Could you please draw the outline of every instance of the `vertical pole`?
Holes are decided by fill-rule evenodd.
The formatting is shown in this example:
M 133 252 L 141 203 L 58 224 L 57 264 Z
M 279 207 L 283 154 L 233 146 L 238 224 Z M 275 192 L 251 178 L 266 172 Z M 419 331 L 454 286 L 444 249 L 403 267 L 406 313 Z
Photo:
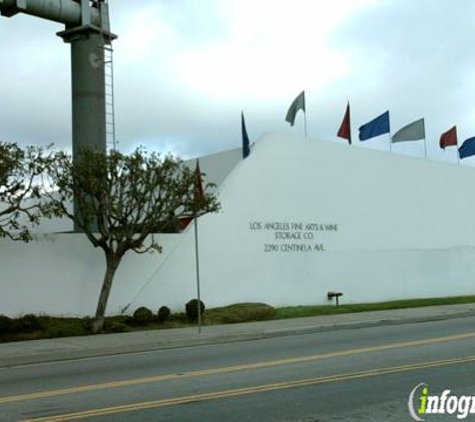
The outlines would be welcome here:
M 389 131 L 389 149 L 392 153 L 392 145 L 391 134 Z
M 73 146 L 73 164 L 77 160 L 82 149 L 94 150 L 106 154 L 106 113 L 104 59 L 104 36 L 93 28 L 87 26 L 80 30 L 68 30 L 58 34 L 62 37 L 64 41 L 71 44 L 71 77 L 72 99 L 72 124 Z M 75 232 L 81 232 L 79 226 L 75 222 Z M 77 216 L 77 205 L 74 201 L 74 212 Z M 95 226 L 97 222 L 91 224 Z
M 348 117 L 349 135 L 349 144 L 352 145 L 352 139 L 351 122 L 351 112 L 350 110 L 349 99 L 347 103 L 348 113 Z
M 194 221 L 195 244 L 196 269 L 197 292 L 198 305 L 198 333 L 201 334 L 201 328 L 202 324 L 201 317 L 201 309 L 200 282 L 199 259 L 198 235 L 198 218 L 196 215 Z
M 307 128 L 307 119 L 306 112 L 304 112 L 304 125 L 305 135 L 306 139 L 308 139 Z
M 105 68 L 104 63 L 103 36 L 93 31 L 85 31 L 79 34 L 71 40 L 72 72 L 72 106 L 73 128 L 73 159 L 80 152 L 81 148 L 87 148 L 106 153 L 106 117 L 105 94 Z
M 81 8 L 81 26 L 88 25 L 92 24 L 91 23 L 91 8 L 89 0 L 81 0 L 80 4 Z
M 425 119 L 422 119 L 423 130 L 424 136 L 424 149 L 425 159 L 427 159 L 427 146 L 425 132 Z

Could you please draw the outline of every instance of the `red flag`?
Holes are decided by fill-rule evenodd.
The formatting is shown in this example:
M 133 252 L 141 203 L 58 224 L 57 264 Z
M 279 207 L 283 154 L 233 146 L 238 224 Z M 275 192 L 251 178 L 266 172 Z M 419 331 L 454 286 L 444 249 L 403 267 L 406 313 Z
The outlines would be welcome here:
M 338 131 L 337 136 L 348 140 L 350 145 L 351 145 L 351 136 L 350 115 L 350 107 L 349 102 L 348 102 L 344 118 Z
M 195 183 L 194 200 L 197 202 L 201 201 L 204 195 L 201 173 L 199 165 L 199 160 L 197 160 L 195 172 Z
M 184 217 L 180 218 L 180 225 L 181 231 L 184 231 L 193 220 L 193 218 L 191 217 Z
M 457 146 L 457 133 L 456 126 L 453 126 L 452 128 L 442 134 L 439 142 L 440 148 L 444 149 L 448 146 Z

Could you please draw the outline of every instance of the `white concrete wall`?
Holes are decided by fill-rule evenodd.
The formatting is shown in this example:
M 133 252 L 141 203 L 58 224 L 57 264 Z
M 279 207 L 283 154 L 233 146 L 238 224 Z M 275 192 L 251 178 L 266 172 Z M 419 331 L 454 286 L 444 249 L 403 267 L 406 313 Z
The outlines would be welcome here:
M 203 183 L 212 183 L 218 187 L 221 185 L 230 173 L 236 166 L 242 158 L 242 148 L 237 148 L 235 149 L 223 151 L 205 156 L 199 158 L 200 169 L 205 175 Z M 197 159 L 186 160 L 185 165 L 192 169 L 195 169 Z
M 202 285 L 202 297 L 208 307 L 244 301 L 262 301 L 274 305 L 327 304 L 327 290 L 343 291 L 342 303 L 366 302 L 408 298 L 475 294 L 475 222 L 472 216 L 475 209 L 475 169 L 345 145 L 292 138 L 269 134 L 256 143 L 250 156 L 238 164 L 220 186 L 221 213 L 201 217 L 199 224 Z M 0 244 L 0 264 L 3 269 L 0 279 L 0 313 L 46 312 L 52 314 L 93 314 L 105 265 L 101 250 L 94 250 L 81 234 L 55 234 L 26 245 L 6 242 Z M 142 256 L 128 254 L 118 272 L 109 305 L 109 313 L 116 313 L 132 299 L 131 311 L 142 304 L 156 310 L 162 304 L 179 310 L 195 293 L 193 226 L 182 235 L 163 235 L 164 254 Z M 312 240 L 276 240 L 276 232 L 286 232 L 288 236 L 313 236 Z M 308 224 L 338 225 L 336 231 L 305 230 Z M 308 252 L 283 252 L 295 243 L 312 249 Z M 265 229 L 265 223 L 289 224 L 289 229 Z M 323 245 L 324 251 L 315 251 L 315 245 Z M 303 228 L 298 230 L 293 224 L 301 224 Z

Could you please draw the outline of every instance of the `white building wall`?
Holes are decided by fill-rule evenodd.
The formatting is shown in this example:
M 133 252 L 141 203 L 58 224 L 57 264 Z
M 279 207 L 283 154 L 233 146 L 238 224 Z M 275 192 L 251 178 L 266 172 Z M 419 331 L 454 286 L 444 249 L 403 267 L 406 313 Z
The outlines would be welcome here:
M 327 304 L 326 292 L 335 290 L 343 292 L 342 304 L 410 298 L 475 294 L 475 222 L 472 217 L 475 206 L 475 170 L 471 168 L 328 142 L 320 142 L 269 134 L 258 142 L 247 159 L 240 162 L 218 188 L 223 211 L 217 214 L 204 216 L 199 220 L 202 297 L 208 307 L 246 301 L 260 301 L 275 305 Z M 81 234 L 53 234 L 29 244 L 3 242 L 0 246 L 0 265 L 5 269 L 0 277 L 0 312 L 13 315 L 28 312 L 87 315 L 94 312 L 105 266 L 101 250 L 95 250 Z M 182 234 L 161 236 L 164 253 L 143 256 L 129 253 L 118 271 L 108 309 L 111 314 L 117 313 L 132 300 L 130 310 L 143 305 L 155 309 L 164 304 L 178 311 L 196 294 L 193 227 Z M 275 239 L 283 231 L 288 236 L 314 237 L 313 239 L 289 240 Z M 287 251 L 293 244 L 308 246 L 310 251 Z M 265 229 L 266 223 L 280 223 L 284 229 Z M 320 230 L 320 223 L 336 230 Z

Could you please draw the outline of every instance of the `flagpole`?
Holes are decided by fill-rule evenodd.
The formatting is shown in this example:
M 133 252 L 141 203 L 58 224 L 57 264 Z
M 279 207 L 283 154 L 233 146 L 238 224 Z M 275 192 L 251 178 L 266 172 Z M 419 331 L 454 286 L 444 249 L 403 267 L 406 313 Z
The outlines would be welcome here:
M 304 112 L 304 125 L 305 135 L 306 139 L 308 139 L 307 130 L 307 119 L 306 112 Z
M 389 135 L 389 144 L 390 152 L 392 152 L 392 146 L 391 137 L 391 133 L 389 132 L 388 131 Z
M 424 136 L 424 147 L 425 155 L 425 159 L 427 159 L 427 150 L 426 139 Z
M 198 302 L 197 306 L 198 316 L 198 333 L 201 334 L 202 321 L 201 320 L 201 307 L 200 284 L 200 280 L 199 261 L 199 257 L 198 234 L 198 217 L 199 216 L 195 215 L 194 223 L 195 243 L 196 270 L 197 292 L 197 298 Z

